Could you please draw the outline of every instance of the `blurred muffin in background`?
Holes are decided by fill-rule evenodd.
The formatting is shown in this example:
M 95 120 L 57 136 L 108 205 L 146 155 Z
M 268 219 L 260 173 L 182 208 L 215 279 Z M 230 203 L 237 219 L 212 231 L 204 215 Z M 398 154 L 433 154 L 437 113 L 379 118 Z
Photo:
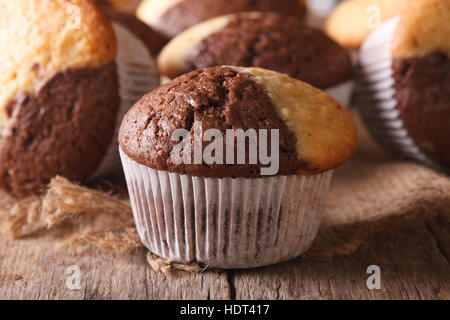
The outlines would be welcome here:
M 260 0 L 258 1 L 248 0 L 153 0 L 143 0 L 140 5 L 137 11 L 137 16 L 143 21 L 159 32 L 169 40 L 186 29 L 201 22 L 211 18 L 231 13 L 255 11 L 274 12 L 289 16 L 294 16 L 301 19 L 305 16 L 306 10 L 305 0 Z
M 350 58 L 346 50 L 342 48 L 325 34 L 319 30 L 305 26 L 296 18 L 283 16 L 273 13 L 252 12 L 232 14 L 211 19 L 188 29 L 173 39 L 162 51 L 158 60 L 158 68 L 163 75 L 173 78 L 187 72 L 206 67 L 226 65 L 248 67 L 259 67 L 287 74 L 292 77 L 306 82 L 314 86 L 325 90 L 344 84 L 350 80 L 352 72 Z M 351 91 L 346 85 L 346 96 L 348 100 Z
M 339 4 L 331 14 L 326 21 L 325 30 L 328 35 L 344 47 L 351 49 L 358 49 L 364 40 L 379 24 L 400 13 L 406 8 L 406 6 L 414 0 L 346 0 Z
M 399 156 L 411 158 L 429 165 L 450 168 L 450 4 L 450 0 L 413 0 L 401 14 L 385 22 L 366 39 L 360 49 L 360 67 L 356 103 L 370 131 L 380 144 Z
M 24 196 L 37 191 L 55 175 L 62 175 L 73 180 L 85 180 L 98 168 L 112 140 L 120 101 L 118 85 L 118 77 L 116 61 L 117 45 L 115 34 L 111 24 L 94 4 L 87 0 L 15 0 L 0 0 L 0 45 L 2 49 L 0 55 L 0 84 L 2 89 L 0 93 L 0 188 L 17 196 Z
M 168 40 L 136 17 L 135 12 L 140 2 L 139 0 L 95 0 L 99 5 L 105 14 L 112 20 L 125 26 L 129 30 L 135 34 L 138 38 L 142 40 L 154 56 L 158 55 L 161 50 L 167 42 Z

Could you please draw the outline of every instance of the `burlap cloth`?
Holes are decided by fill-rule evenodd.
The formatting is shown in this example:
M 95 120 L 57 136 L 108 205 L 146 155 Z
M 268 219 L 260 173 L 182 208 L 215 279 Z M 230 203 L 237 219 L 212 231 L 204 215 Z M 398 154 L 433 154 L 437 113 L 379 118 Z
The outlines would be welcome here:
M 359 147 L 353 158 L 344 166 L 336 171 L 330 191 L 320 231 L 312 247 L 303 257 L 311 259 L 329 260 L 336 256 L 350 254 L 365 240 L 377 232 L 385 232 L 394 228 L 410 227 L 416 223 L 422 223 L 437 216 L 450 217 L 450 180 L 447 175 L 414 163 L 397 159 L 382 151 L 373 141 L 362 126 L 358 116 L 353 113 L 359 129 Z M 0 195 L 0 223 L 3 232 L 15 238 L 38 237 L 52 233 L 56 235 L 55 247 L 86 245 L 131 254 L 142 246 L 134 226 L 131 210 L 122 177 L 113 184 L 107 181 L 97 182 L 87 187 L 72 183 L 61 177 L 56 177 L 41 196 L 35 196 L 20 200 L 12 199 L 6 195 Z M 166 272 L 175 269 L 179 269 L 194 272 L 203 271 L 206 266 L 184 265 L 161 259 L 149 253 L 147 260 L 154 269 Z

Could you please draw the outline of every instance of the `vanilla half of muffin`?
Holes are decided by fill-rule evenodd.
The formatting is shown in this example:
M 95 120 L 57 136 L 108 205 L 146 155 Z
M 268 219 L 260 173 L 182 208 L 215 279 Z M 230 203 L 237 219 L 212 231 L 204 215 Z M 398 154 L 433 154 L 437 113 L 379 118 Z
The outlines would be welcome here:
M 414 0 L 347 0 L 340 3 L 326 20 L 325 31 L 329 36 L 345 48 L 354 49 L 358 49 L 367 37 L 378 25 L 399 14 Z
M 116 40 L 112 26 L 90 0 L 18 0 L 14 1 L 0 0 L 0 45 L 3 49 L 0 53 L 0 84 L 2 88 L 0 95 L 0 188 L 18 196 L 22 196 L 38 191 L 41 185 L 57 174 L 76 180 L 83 180 L 93 173 L 100 163 L 112 139 L 117 110 L 120 103 L 116 65 Z
M 195 262 L 219 268 L 247 268 L 267 265 L 297 257 L 309 247 L 317 233 L 333 170 L 345 162 L 355 150 L 357 136 L 355 127 L 347 111 L 324 92 L 289 76 L 260 68 L 224 67 L 210 67 L 185 74 L 152 91 L 133 107 L 124 118 L 119 134 L 121 155 L 136 224 L 143 243 L 155 254 L 180 262 Z
M 415 0 L 401 14 L 380 26 L 362 45 L 360 56 L 361 65 L 357 97 L 358 103 L 365 121 L 376 139 L 394 153 L 412 158 L 431 165 L 450 168 L 450 24 L 450 0 Z

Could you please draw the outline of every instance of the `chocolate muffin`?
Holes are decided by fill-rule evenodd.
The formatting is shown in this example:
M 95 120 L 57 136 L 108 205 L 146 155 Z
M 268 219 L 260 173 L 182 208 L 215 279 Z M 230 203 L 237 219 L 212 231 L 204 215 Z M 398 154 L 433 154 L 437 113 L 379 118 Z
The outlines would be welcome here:
M 106 14 L 109 19 L 122 25 L 135 34 L 138 38 L 142 40 L 154 56 L 158 54 L 167 42 L 167 39 L 154 30 L 149 26 L 137 18 L 135 14 L 135 11 L 140 1 L 130 0 L 95 0 L 99 5 L 103 12 Z
M 116 39 L 111 25 L 94 4 L 86 0 L 61 1 L 43 0 L 0 0 L 0 44 L 3 49 L 0 54 L 0 82 L 2 89 L 0 95 L 0 188 L 17 196 L 24 196 L 39 190 L 40 186 L 57 174 L 75 180 L 84 180 L 98 167 L 111 141 L 120 100 L 118 90 L 118 79 L 115 61 L 116 55 Z
M 266 265 L 297 257 L 310 245 L 316 234 L 320 223 L 320 215 L 326 196 L 333 169 L 344 163 L 354 152 L 356 144 L 356 129 L 347 111 L 324 92 L 289 76 L 259 68 L 223 67 L 212 67 L 187 73 L 152 91 L 133 107 L 124 117 L 119 134 L 121 155 L 137 226 L 143 243 L 155 254 L 181 262 L 196 262 L 222 268 L 245 268 Z
M 336 7 L 326 21 L 325 30 L 328 35 L 345 48 L 354 49 L 358 49 L 366 38 L 378 25 L 399 14 L 407 7 L 407 5 L 416 0 L 345 0 Z
M 332 40 L 320 31 L 303 25 L 298 19 L 270 13 L 239 13 L 220 17 L 209 20 L 191 28 L 174 38 L 164 49 L 158 59 L 158 67 L 161 73 L 173 78 L 184 73 L 197 69 L 213 66 L 227 65 L 264 68 L 283 73 L 322 89 L 329 88 L 343 83 L 349 80 L 351 76 L 351 62 L 348 53 Z
M 372 132 L 381 144 L 396 153 L 433 165 L 450 167 L 450 27 L 448 23 L 450 16 L 450 0 L 418 0 L 412 2 L 400 15 L 379 27 L 363 44 L 361 51 L 361 65 L 358 98 L 363 115 Z
M 258 1 L 248 0 L 167 0 L 163 1 L 157 0 L 143 0 L 137 11 L 138 17 L 167 38 L 171 39 L 184 30 L 201 22 L 211 18 L 227 14 L 233 13 L 254 11 L 275 12 L 289 16 L 294 16 L 301 19 L 304 17 L 306 11 L 305 6 L 305 1 L 301 0 L 260 0 Z

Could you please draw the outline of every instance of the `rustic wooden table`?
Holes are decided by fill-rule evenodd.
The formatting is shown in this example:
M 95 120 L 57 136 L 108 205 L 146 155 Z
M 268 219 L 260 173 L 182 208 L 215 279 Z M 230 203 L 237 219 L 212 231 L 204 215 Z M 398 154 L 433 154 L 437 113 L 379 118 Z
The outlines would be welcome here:
M 332 262 L 321 262 L 302 259 L 270 267 L 245 271 L 216 272 L 210 271 L 196 274 L 180 271 L 169 273 L 155 272 L 146 262 L 144 249 L 131 254 L 121 254 L 103 250 L 76 254 L 66 249 L 54 250 L 54 241 L 51 237 L 38 239 L 14 240 L 7 237 L 0 237 L 0 299 L 7 299 L 446 299 L 450 298 L 449 284 L 450 224 L 442 217 L 433 222 L 398 232 L 383 233 L 371 238 L 350 256 L 337 258 Z M 369 265 L 378 265 L 381 270 L 381 290 L 368 290 L 366 283 L 369 276 L 366 272 Z M 81 273 L 80 290 L 70 290 L 66 283 L 71 276 L 67 269 L 74 265 L 79 266 Z

